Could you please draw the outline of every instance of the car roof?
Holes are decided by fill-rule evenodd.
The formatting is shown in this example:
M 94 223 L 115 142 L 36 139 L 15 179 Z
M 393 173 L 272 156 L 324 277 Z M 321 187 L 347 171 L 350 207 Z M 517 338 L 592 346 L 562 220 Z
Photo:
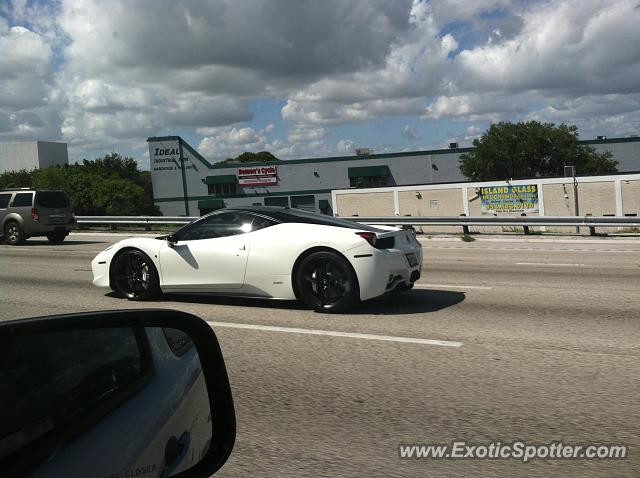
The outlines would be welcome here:
M 268 206 L 248 206 L 244 207 L 232 207 L 219 210 L 219 212 L 228 211 L 244 211 L 269 217 L 281 223 L 293 223 L 312 224 L 346 228 L 374 232 L 386 232 L 386 231 L 350 220 L 317 213 L 295 208 Z

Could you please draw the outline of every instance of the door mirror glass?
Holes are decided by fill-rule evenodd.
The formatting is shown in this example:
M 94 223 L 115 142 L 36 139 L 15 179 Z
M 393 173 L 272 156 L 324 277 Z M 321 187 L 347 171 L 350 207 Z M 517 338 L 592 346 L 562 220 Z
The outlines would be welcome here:
M 116 477 L 135 476 L 170 477 L 211 461 L 212 455 L 219 454 L 220 437 L 228 436 L 228 430 L 214 429 L 214 425 L 225 427 L 224 421 L 216 424 L 214 403 L 228 401 L 228 381 L 218 390 L 211 381 L 220 371 L 206 369 L 212 365 L 201 359 L 197 340 L 187 328 L 171 323 L 143 326 L 137 321 L 117 325 L 89 328 L 81 325 L 52 330 L 53 321 L 24 333 L 8 333 L 4 325 L 0 331 L 0 346 L 4 356 L 0 364 L 0 461 L 0 477 L 18 476 L 43 477 L 55 476 Z

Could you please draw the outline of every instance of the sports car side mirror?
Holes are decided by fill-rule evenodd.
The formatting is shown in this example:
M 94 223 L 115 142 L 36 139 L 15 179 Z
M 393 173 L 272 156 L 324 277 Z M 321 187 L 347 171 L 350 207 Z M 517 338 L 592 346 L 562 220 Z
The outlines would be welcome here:
M 114 478 L 137 477 L 208 477 L 223 465 L 231 453 L 235 438 L 235 413 L 224 361 L 214 332 L 206 322 L 192 315 L 172 310 L 151 310 L 139 309 L 41 317 L 0 323 L 0 377 L 0 476 L 4 478 L 23 476 L 36 478 L 57 476 Z
M 177 244 L 178 240 L 175 235 L 171 234 L 166 236 L 166 240 L 169 246 L 171 247 L 176 244 Z

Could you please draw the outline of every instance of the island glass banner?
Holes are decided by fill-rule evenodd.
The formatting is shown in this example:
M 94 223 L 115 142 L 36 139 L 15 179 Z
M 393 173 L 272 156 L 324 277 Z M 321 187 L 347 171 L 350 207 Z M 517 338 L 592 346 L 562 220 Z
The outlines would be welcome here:
M 516 215 L 538 213 L 539 209 L 538 194 L 538 187 L 535 185 L 520 185 L 498 186 L 481 187 L 479 193 L 481 200 L 481 213 L 484 215 Z

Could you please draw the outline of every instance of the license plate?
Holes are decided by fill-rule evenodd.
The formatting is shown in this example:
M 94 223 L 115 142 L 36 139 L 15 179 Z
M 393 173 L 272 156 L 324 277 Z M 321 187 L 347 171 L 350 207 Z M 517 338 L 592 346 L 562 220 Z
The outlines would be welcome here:
M 418 261 L 416 254 L 412 253 L 407 253 L 406 256 L 410 266 L 411 267 L 417 266 L 419 262 Z
M 59 224 L 64 223 L 65 219 L 66 218 L 62 217 L 56 216 L 57 217 L 50 216 L 50 218 L 49 219 L 52 224 Z

